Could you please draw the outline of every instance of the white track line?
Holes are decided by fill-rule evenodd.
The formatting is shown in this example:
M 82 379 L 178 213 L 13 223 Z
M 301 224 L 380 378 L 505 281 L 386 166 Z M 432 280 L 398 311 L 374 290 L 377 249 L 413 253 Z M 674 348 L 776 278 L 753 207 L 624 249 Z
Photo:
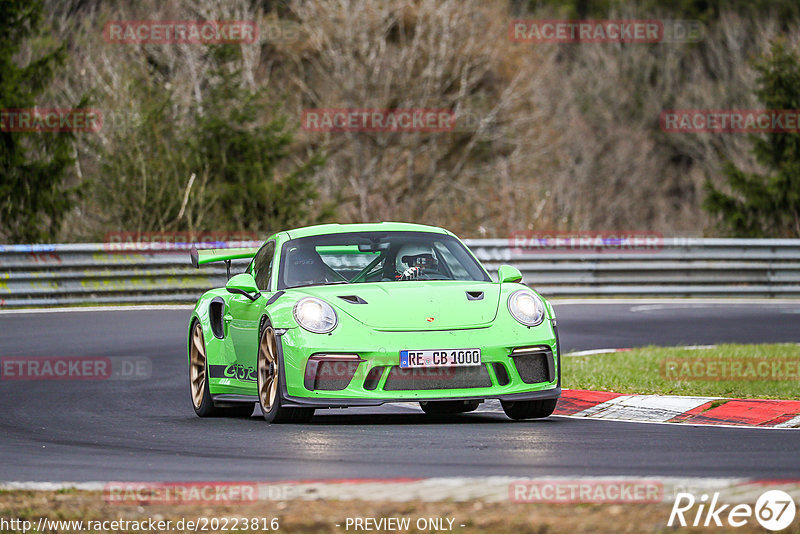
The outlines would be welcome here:
M 570 356 L 583 356 L 603 354 L 613 353 L 620 352 L 626 352 L 632 350 L 627 348 L 606 348 L 604 349 L 596 349 L 577 351 L 564 354 L 565 357 Z
M 614 348 L 596 349 L 577 351 L 564 354 L 562 355 L 566 357 L 571 356 L 583 356 L 605 354 L 621 352 L 629 352 L 633 350 L 639 350 L 646 349 L 646 347 L 634 347 L 632 348 Z M 684 350 L 705 350 L 717 348 L 720 345 L 713 344 L 711 345 L 700 345 L 656 347 L 656 349 L 666 348 Z M 800 346 L 800 343 L 789 343 L 774 343 L 777 345 L 796 345 Z
M 583 356 L 623 352 L 628 352 L 634 350 L 634 348 L 606 348 L 602 349 L 596 349 L 577 351 L 564 354 L 564 356 Z M 688 346 L 666 347 L 664 348 L 671 348 L 685 350 L 702 350 L 715 348 L 719 345 L 692 345 Z

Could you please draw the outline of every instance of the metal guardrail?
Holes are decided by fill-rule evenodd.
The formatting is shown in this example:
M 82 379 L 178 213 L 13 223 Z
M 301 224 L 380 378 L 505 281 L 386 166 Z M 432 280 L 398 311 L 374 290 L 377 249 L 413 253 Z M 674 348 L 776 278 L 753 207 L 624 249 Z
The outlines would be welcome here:
M 729 239 L 673 238 L 663 240 L 658 249 L 641 252 L 615 252 L 611 250 L 577 251 L 550 251 L 514 248 L 509 240 L 466 240 L 467 244 L 492 273 L 503 263 L 515 265 L 523 272 L 524 282 L 548 296 L 721 296 L 800 297 L 800 239 Z M 225 285 L 225 266 L 207 265 L 198 270 L 190 266 L 189 250 L 175 250 L 150 244 L 151 250 L 123 252 L 114 250 L 109 244 L 57 244 L 53 245 L 0 245 L 0 307 L 45 306 L 92 303 L 194 302 L 204 290 Z M 240 271 L 247 262 L 233 262 L 233 273 Z M 237 242 L 235 246 L 255 246 L 259 244 Z
M 644 251 L 614 252 L 612 248 L 588 252 L 533 250 L 514 249 L 508 240 L 472 240 L 467 243 L 488 269 L 494 269 L 502 263 L 511 263 L 523 271 L 525 283 L 536 288 L 547 296 L 660 296 L 683 297 L 737 296 L 760 297 L 800 297 L 800 239 L 665 238 L 655 249 Z

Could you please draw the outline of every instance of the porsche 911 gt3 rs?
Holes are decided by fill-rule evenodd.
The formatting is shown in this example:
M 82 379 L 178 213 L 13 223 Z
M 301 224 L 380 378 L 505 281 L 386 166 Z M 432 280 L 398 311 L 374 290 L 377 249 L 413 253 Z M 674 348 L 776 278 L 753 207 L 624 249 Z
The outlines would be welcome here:
M 258 248 L 237 248 L 191 251 L 194 267 L 211 262 L 251 259 L 245 271 L 229 278 L 225 287 L 208 291 L 198 301 L 191 316 L 187 342 L 191 399 L 197 416 L 251 415 L 257 403 L 267 422 L 308 422 L 316 409 L 379 405 L 391 402 L 416 402 L 429 414 L 472 412 L 486 399 L 499 399 L 506 414 L 513 419 L 542 418 L 552 414 L 561 391 L 561 371 L 556 319 L 551 305 L 537 292 L 521 284 L 522 273 L 510 265 L 500 266 L 496 283 L 472 253 L 455 235 L 441 228 L 403 223 L 320 225 L 275 233 Z

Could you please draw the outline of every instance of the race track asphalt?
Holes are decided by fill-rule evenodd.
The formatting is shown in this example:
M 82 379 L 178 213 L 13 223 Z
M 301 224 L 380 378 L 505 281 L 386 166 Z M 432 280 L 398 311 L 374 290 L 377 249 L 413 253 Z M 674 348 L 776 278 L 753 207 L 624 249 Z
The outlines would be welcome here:
M 490 402 L 480 412 L 446 419 L 430 419 L 412 405 L 391 405 L 375 408 L 320 411 L 308 425 L 266 425 L 258 414 L 248 419 L 198 419 L 191 409 L 186 376 L 185 335 L 189 309 L 31 313 L 0 313 L 0 356 L 117 356 L 148 357 L 152 363 L 151 380 L 51 381 L 0 380 L 0 481 L 282 480 L 462 476 L 655 476 L 800 478 L 800 431 L 632 423 L 555 417 L 539 421 L 511 422 Z M 595 302 L 556 303 L 564 350 L 663 345 L 706 344 L 724 342 L 800 342 L 800 302 L 706 303 L 692 301 L 607 303 Z

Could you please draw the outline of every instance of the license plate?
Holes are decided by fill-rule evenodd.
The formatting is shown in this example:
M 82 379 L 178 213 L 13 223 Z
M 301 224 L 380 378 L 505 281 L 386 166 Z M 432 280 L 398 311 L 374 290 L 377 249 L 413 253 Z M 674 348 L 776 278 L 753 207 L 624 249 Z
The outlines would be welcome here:
M 400 351 L 400 368 L 435 367 L 470 366 L 476 366 L 481 364 L 481 353 L 480 349 L 441 349 L 437 350 L 404 350 Z

